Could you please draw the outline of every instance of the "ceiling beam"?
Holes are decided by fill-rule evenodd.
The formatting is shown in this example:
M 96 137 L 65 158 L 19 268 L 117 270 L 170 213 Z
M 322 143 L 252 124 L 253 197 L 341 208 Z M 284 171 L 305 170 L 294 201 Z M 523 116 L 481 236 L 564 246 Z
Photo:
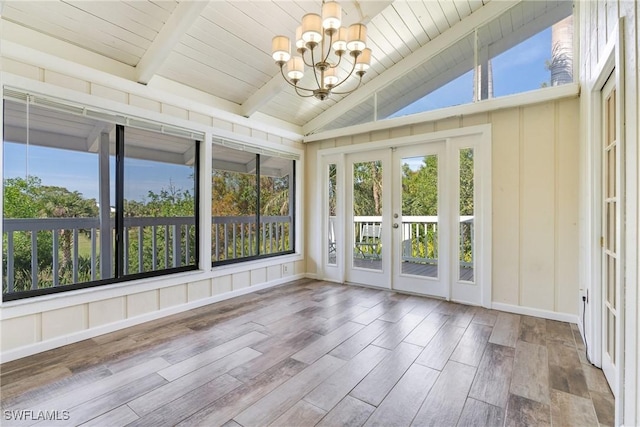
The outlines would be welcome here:
M 181 1 L 170 16 L 136 66 L 136 79 L 138 83 L 147 84 L 160 68 L 168 56 L 168 52 L 172 51 L 175 46 L 189 29 L 207 6 L 209 1 Z
M 522 1 L 518 0 L 514 2 L 492 1 L 482 7 L 431 41 L 421 47 L 379 75 L 368 82 L 363 86 L 320 114 L 303 126 L 303 134 L 308 135 L 318 130 L 367 99 L 377 92 L 435 56 L 450 46 L 472 33 L 474 29 L 483 25 L 498 17 L 509 9 Z
M 131 66 L 48 35 L 3 19 L 0 23 L 2 30 L 2 41 L 0 45 L 1 55 L 24 63 L 71 76 L 88 66 L 93 70 L 94 74 L 116 76 L 128 80 L 133 80 L 136 70 Z M 57 67 L 57 62 L 68 61 L 73 63 Z
M 254 93 L 241 105 L 242 115 L 248 118 L 256 112 L 284 89 L 287 85 L 278 71 L 275 76 Z M 363 2 L 355 0 L 351 2 L 342 2 L 343 10 L 348 17 L 345 24 L 360 22 L 365 24 L 369 22 L 391 4 L 392 0 L 375 0 Z
M 255 92 L 246 100 L 245 100 L 241 106 L 241 114 L 245 117 L 249 117 L 260 109 L 265 104 L 282 91 L 287 85 L 287 84 L 281 76 L 279 72 L 270 80 Z

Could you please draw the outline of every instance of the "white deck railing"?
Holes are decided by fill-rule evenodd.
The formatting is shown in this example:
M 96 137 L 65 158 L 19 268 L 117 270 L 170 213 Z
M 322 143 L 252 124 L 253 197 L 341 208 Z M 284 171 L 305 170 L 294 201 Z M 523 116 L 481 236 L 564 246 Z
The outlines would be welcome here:
M 291 216 L 261 216 L 258 223 L 255 216 L 225 216 L 212 218 L 212 255 L 213 261 L 221 261 L 260 255 L 282 252 L 293 248 L 290 226 L 292 220 Z M 258 251 L 258 235 L 260 246 Z
M 5 271 L 6 291 L 10 293 L 15 291 L 15 243 L 17 234 L 21 234 L 30 241 L 30 289 L 37 289 L 42 286 L 39 273 L 40 267 L 39 258 L 43 249 L 38 247 L 38 236 L 47 237 L 46 241 L 51 241 L 51 247 L 44 252 L 51 255 L 50 282 L 45 286 L 58 286 L 62 284 L 78 283 L 80 273 L 83 281 L 103 279 L 113 277 L 113 236 L 115 220 L 111 218 L 109 228 L 111 236 L 107 241 L 101 241 L 100 236 L 101 225 L 99 218 L 37 218 L 33 219 L 3 219 L 3 233 L 6 237 Z M 195 219 L 191 217 L 124 217 L 124 270 L 126 274 L 189 265 L 195 248 Z M 80 235 L 86 235 L 89 247 L 88 265 L 80 266 L 81 261 L 88 262 L 79 255 Z M 70 266 L 61 265 L 60 255 L 63 250 L 61 239 L 69 239 Z M 61 275 L 69 266 L 71 275 L 67 283 L 60 283 Z M 137 258 L 134 263 L 132 256 Z
M 432 264 L 436 264 L 438 260 L 438 216 L 402 216 L 402 257 L 403 261 Z M 460 265 L 466 267 L 473 267 L 474 216 L 460 216 L 459 232 L 460 236 Z M 362 256 L 362 249 L 357 247 L 359 241 L 364 230 L 377 226 L 382 226 L 382 216 L 354 216 L 354 234 L 353 239 L 355 243 L 354 256 Z M 382 244 L 377 249 L 381 250 Z
M 30 219 L 4 219 L 3 228 L 6 244 L 4 279 L 7 293 L 16 291 L 16 271 L 15 246 L 18 235 L 22 235 L 21 242 L 30 245 L 30 265 L 27 272 L 21 272 L 20 290 L 24 290 L 26 279 L 31 290 L 46 286 L 55 286 L 113 277 L 113 253 L 115 220 L 111 217 L 109 229 L 111 237 L 103 243 L 100 238 L 101 225 L 99 218 L 34 218 Z M 124 217 L 124 274 L 132 274 L 191 265 L 195 247 L 195 217 Z M 212 261 L 218 261 L 285 251 L 292 247 L 290 232 L 291 216 L 262 216 L 257 224 L 255 216 L 229 216 L 225 217 L 212 217 Z M 61 243 L 61 239 L 69 239 L 66 249 L 70 251 L 70 265 L 62 265 L 61 254 L 65 245 Z M 46 250 L 39 246 L 39 236 L 48 243 Z M 44 255 L 51 260 L 51 265 L 41 266 Z M 85 246 L 85 257 L 80 252 L 80 240 Z M 40 272 L 43 268 L 47 268 L 46 280 Z M 260 250 L 255 246 L 260 232 Z M 107 274 L 102 273 L 105 265 Z M 61 281 L 64 272 L 66 277 Z

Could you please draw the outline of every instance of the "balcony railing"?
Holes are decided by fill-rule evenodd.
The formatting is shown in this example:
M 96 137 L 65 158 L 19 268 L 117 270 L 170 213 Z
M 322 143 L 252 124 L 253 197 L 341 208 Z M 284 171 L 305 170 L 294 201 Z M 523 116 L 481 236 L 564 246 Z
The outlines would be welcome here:
M 284 252 L 293 248 L 291 229 L 292 218 L 288 216 L 260 216 L 259 224 L 254 216 L 225 216 L 212 218 L 212 258 L 214 262 Z
M 429 264 L 438 264 L 438 216 L 402 216 L 402 261 Z M 363 234 L 373 229 L 380 229 L 382 222 L 382 216 L 354 216 L 354 233 L 353 240 L 355 244 L 353 250 L 355 258 L 375 258 L 379 253 L 382 249 L 382 242 L 375 246 L 370 244 L 363 250 L 359 243 L 364 240 Z M 460 240 L 460 267 L 473 267 L 474 216 L 460 216 L 459 228 Z M 380 238 L 379 234 L 377 237 L 367 236 L 368 242 Z M 335 242 L 330 242 L 329 247 L 335 247 Z M 378 253 L 369 253 L 377 250 Z
M 114 219 L 109 220 L 109 239 L 101 240 L 101 226 L 99 218 L 36 218 L 32 219 L 3 219 L 3 241 L 5 245 L 3 290 L 7 293 L 113 278 Z M 124 273 L 131 274 L 190 265 L 195 262 L 195 217 L 124 217 Z M 23 257 L 28 252 L 30 260 L 16 259 L 16 245 L 21 247 Z M 16 264 L 21 264 L 23 268 L 16 270 Z
M 5 249 L 4 264 L 4 292 L 9 293 L 104 279 L 113 277 L 114 220 L 109 221 L 110 238 L 103 242 L 100 237 L 101 227 L 99 218 L 34 218 L 30 219 L 4 219 L 3 228 Z M 195 217 L 124 217 L 124 274 L 132 274 L 191 265 L 195 262 Z M 212 217 L 212 259 L 218 261 L 287 251 L 292 248 L 290 223 L 291 216 L 262 216 L 257 224 L 255 216 Z M 22 259 L 16 259 L 16 246 L 20 247 Z

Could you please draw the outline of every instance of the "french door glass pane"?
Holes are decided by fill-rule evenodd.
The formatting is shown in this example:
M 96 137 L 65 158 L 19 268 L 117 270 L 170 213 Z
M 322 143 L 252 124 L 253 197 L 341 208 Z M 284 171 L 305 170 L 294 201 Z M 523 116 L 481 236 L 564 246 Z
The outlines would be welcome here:
M 459 275 L 458 280 L 474 282 L 474 214 L 475 210 L 474 205 L 474 153 L 473 148 L 460 149 L 459 156 L 459 253 Z
M 353 210 L 354 232 L 353 263 L 355 267 L 369 269 L 382 270 L 383 243 L 381 238 L 382 224 L 382 181 L 383 173 L 381 161 L 371 161 L 353 163 Z
M 607 341 L 607 352 L 610 356 L 612 364 L 615 364 L 615 356 L 616 328 L 615 324 L 616 320 L 614 314 L 608 308 L 606 317 Z
M 337 245 L 335 229 L 337 196 L 337 164 L 330 164 L 328 167 L 328 220 L 327 228 L 328 234 L 328 265 L 337 265 L 336 246 Z
M 438 155 L 428 155 L 415 157 L 403 158 L 401 162 L 402 178 L 402 255 L 401 261 L 402 273 L 438 278 Z
M 616 257 L 605 253 L 605 261 L 604 266 L 606 270 L 605 277 L 607 282 L 606 286 L 607 292 L 607 297 L 606 301 L 614 310 L 616 307 Z

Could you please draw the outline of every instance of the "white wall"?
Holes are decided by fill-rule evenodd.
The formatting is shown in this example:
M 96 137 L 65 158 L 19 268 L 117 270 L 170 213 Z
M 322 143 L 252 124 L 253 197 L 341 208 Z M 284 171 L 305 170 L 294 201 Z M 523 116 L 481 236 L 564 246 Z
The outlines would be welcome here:
M 353 144 L 361 144 L 364 150 L 368 142 L 424 134 L 426 140 L 428 133 L 482 124 L 492 124 L 492 297 L 494 307 L 507 310 L 575 321 L 577 317 L 579 304 L 578 267 L 578 127 L 579 100 L 574 96 L 567 98 L 477 114 L 458 116 L 435 121 L 347 136 L 309 143 L 307 149 L 307 194 L 315 194 L 316 161 L 319 150 Z M 321 211 L 319 197 L 308 197 L 307 268 L 308 273 L 316 273 L 322 258 L 313 242 L 320 238 L 318 229 L 314 228 Z
M 581 183 L 581 234 L 580 257 L 581 261 L 580 279 L 582 284 L 593 292 L 600 292 L 595 285 L 601 281 L 592 267 L 596 262 L 593 257 L 599 245 L 598 221 L 592 214 L 594 210 L 597 167 L 590 163 L 592 148 L 600 139 L 591 133 L 591 125 L 595 120 L 599 120 L 597 112 L 593 109 L 594 85 L 598 76 L 599 64 L 603 62 L 607 54 L 607 43 L 612 43 L 616 37 L 616 29 L 622 17 L 622 35 L 620 39 L 622 47 L 621 66 L 624 75 L 622 81 L 624 88 L 624 138 L 626 162 L 624 182 L 626 191 L 623 197 L 626 203 L 624 214 L 626 231 L 624 251 L 625 267 L 622 302 L 625 313 L 625 332 L 623 336 L 625 359 L 622 373 L 624 380 L 623 392 L 624 396 L 616 401 L 617 421 L 626 425 L 640 425 L 640 396 L 638 370 L 640 363 L 638 356 L 638 331 L 640 327 L 638 312 L 640 301 L 638 270 L 640 255 L 638 248 L 640 223 L 638 215 L 640 154 L 638 125 L 640 106 L 638 59 L 640 40 L 638 33 L 638 19 L 640 15 L 640 3 L 630 0 L 600 0 L 577 3 L 580 38 L 580 49 L 579 72 L 582 89 L 580 111 L 582 160 Z M 592 307 L 587 312 L 587 332 L 596 338 L 600 332 L 594 325 L 595 314 L 600 308 Z
M 3 362 L 95 336 L 104 333 L 295 279 L 304 276 L 306 265 L 303 256 L 304 235 L 297 236 L 298 254 L 233 265 L 211 268 L 209 263 L 211 227 L 210 218 L 210 179 L 207 173 L 210 169 L 210 160 L 204 169 L 201 179 L 201 259 L 200 271 L 128 282 L 19 300 L 0 304 L 0 357 Z M 40 57 L 34 57 L 33 64 L 3 56 L 1 64 L 0 85 L 10 85 L 73 101 L 87 102 L 103 108 L 204 131 L 209 139 L 215 134 L 301 155 L 301 164 L 304 164 L 304 146 L 293 139 L 296 135 L 291 131 L 255 121 L 256 128 L 250 127 L 252 121 L 243 117 L 217 116 L 215 110 L 200 102 L 141 85 L 80 66 L 74 67 L 66 60 L 48 58 L 55 71 L 44 66 Z M 303 197 L 299 197 L 297 214 L 299 223 L 304 224 Z M 202 151 L 204 162 L 208 161 L 211 151 L 208 147 Z M 303 172 L 298 177 L 298 187 L 304 183 Z M 61 72 L 65 65 L 70 69 L 69 75 Z

